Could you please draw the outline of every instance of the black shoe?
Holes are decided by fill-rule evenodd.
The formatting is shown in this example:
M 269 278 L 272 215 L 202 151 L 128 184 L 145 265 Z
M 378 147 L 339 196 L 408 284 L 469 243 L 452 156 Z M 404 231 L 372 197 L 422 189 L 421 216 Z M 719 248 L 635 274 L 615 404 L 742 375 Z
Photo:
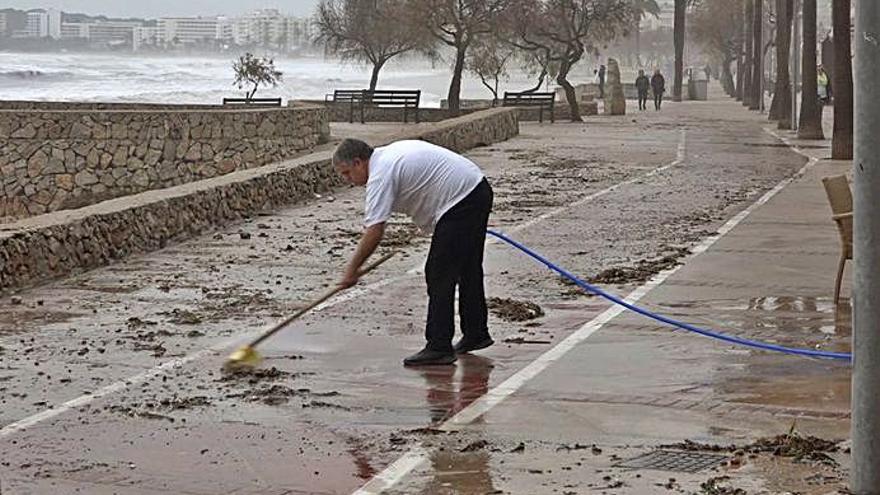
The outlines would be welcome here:
M 454 353 L 448 352 L 437 351 L 426 348 L 404 359 L 404 366 L 415 366 L 438 365 L 449 365 L 454 363 L 457 359 Z
M 494 344 L 494 341 L 489 337 L 475 342 L 469 341 L 464 338 L 454 345 L 454 349 L 457 354 L 466 353 L 486 348 Z

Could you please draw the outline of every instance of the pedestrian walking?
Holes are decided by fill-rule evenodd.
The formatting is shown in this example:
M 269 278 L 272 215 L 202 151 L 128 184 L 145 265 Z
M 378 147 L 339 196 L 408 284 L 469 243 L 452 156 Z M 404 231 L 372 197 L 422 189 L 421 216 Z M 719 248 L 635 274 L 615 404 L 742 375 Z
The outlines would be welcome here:
M 831 96 L 830 85 L 830 81 L 828 76 L 822 65 L 817 66 L 817 87 L 819 95 L 820 100 L 825 104 L 829 103 Z
M 605 65 L 600 65 L 598 71 L 597 78 L 598 76 L 599 97 L 604 99 L 604 90 L 606 74 L 606 69 Z
M 659 69 L 657 69 L 652 77 L 650 82 L 654 98 L 655 110 L 660 111 L 662 103 L 663 95 L 665 91 L 665 79 L 661 73 Z
M 360 241 L 345 270 L 339 285 L 346 288 L 358 283 L 361 267 L 378 246 L 392 212 L 406 213 L 422 231 L 433 235 L 425 269 L 428 297 L 428 307 L 425 334 L 427 343 L 423 350 L 403 360 L 406 366 L 450 364 L 456 361 L 456 355 L 489 347 L 494 343 L 489 334 L 482 265 L 488 218 L 493 204 L 493 190 L 479 167 L 467 158 L 444 148 L 420 140 L 402 140 L 375 149 L 358 139 L 345 139 L 338 146 L 332 159 L 335 170 L 351 184 L 366 187 L 364 230 Z M 459 294 L 459 313 L 462 336 L 453 347 L 455 287 Z
M 639 70 L 638 75 L 635 82 L 635 86 L 638 94 L 638 98 L 639 110 L 646 110 L 646 104 L 648 97 L 648 92 L 650 88 L 650 83 L 649 78 L 645 75 L 644 70 Z

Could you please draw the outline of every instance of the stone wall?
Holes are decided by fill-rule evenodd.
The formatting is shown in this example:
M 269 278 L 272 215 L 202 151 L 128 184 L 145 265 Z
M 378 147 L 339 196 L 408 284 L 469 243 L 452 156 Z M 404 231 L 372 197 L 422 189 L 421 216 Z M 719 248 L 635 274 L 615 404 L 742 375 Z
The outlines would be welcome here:
M 309 101 L 309 103 L 323 105 L 328 109 L 330 122 L 349 122 L 353 111 L 353 122 L 360 123 L 360 110 L 356 105 L 353 109 L 350 103 L 339 103 L 319 101 Z M 364 109 L 364 122 L 403 122 L 404 109 L 392 107 L 388 108 L 368 107 Z M 433 108 L 419 108 L 419 122 L 438 122 L 455 117 L 469 114 L 479 110 L 481 108 L 465 109 L 456 114 L 447 109 Z M 408 123 L 415 123 L 415 110 L 407 109 Z
M 326 109 L 321 107 L 305 105 L 277 108 L 232 109 L 214 106 L 137 105 L 126 108 L 111 104 L 100 110 L 85 104 L 4 102 L 7 108 L 0 102 L 0 219 L 20 218 L 63 209 L 76 208 L 113 198 L 208 178 L 289 158 L 329 139 L 329 123 Z M 29 105 L 32 109 L 14 108 Z
M 203 233 L 216 227 L 262 211 L 274 209 L 311 198 L 315 192 L 341 184 L 330 163 L 331 151 L 322 151 L 288 161 L 237 171 L 217 177 L 115 199 L 74 210 L 55 212 L 5 225 L 0 232 L 0 292 L 29 285 L 106 264 L 129 255 L 161 248 L 172 242 Z M 393 139 L 410 138 L 424 139 L 459 151 L 508 139 L 519 133 L 517 114 L 513 109 L 492 109 L 401 133 Z

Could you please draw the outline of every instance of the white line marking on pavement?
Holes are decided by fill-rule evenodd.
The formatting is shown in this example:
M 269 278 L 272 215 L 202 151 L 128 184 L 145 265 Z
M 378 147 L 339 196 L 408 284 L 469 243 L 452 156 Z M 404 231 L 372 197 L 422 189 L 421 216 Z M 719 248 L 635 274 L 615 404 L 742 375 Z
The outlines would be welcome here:
M 70 410 L 81 407 L 103 397 L 164 374 L 189 363 L 215 354 L 234 346 L 243 344 L 269 328 L 263 330 L 242 335 L 221 342 L 210 347 L 186 356 L 168 361 L 141 373 L 112 383 L 93 392 L 73 399 L 5 426 L 0 431 L 0 439 L 24 430 L 43 421 L 53 418 Z M 642 175 L 624 181 L 584 197 L 570 204 L 559 207 L 522 224 L 511 228 L 508 232 L 515 233 L 559 214 L 570 208 L 576 207 L 607 194 L 621 187 L 650 177 L 682 163 L 685 157 L 685 131 L 681 130 L 676 160 L 668 164 L 656 168 Z M 378 289 L 424 272 L 424 262 L 409 270 L 403 275 L 384 279 L 361 287 L 355 288 L 337 296 L 316 307 L 314 311 L 318 312 L 344 302 L 352 300 Z M 486 242 L 496 241 L 494 238 Z
M 590 336 L 611 320 L 627 310 L 623 306 L 613 305 L 516 373 L 441 424 L 438 429 L 449 432 L 458 431 L 489 411 L 518 390 L 525 384 Z M 680 265 L 660 273 L 647 282 L 630 293 L 624 300 L 633 305 L 678 271 L 689 261 L 703 253 L 738 225 L 754 211 L 765 204 L 790 183 L 800 177 L 817 162 L 817 158 L 807 156 L 795 148 L 784 138 L 765 128 L 768 133 L 788 144 L 795 151 L 806 156 L 809 160 L 799 171 L 779 183 L 742 211 L 729 220 L 719 228 L 716 234 L 706 238 L 692 249 L 692 253 L 685 258 Z M 428 460 L 430 452 L 426 447 L 420 444 L 409 451 L 402 457 L 354 492 L 353 495 L 377 495 L 394 486 L 420 465 Z

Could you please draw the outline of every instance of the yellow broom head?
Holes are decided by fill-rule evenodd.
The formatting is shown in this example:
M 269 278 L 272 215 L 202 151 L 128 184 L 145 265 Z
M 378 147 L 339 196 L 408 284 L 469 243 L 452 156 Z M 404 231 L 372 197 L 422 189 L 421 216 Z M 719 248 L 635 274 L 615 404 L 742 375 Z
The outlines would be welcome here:
M 253 367 L 259 364 L 262 359 L 258 352 L 252 347 L 246 345 L 236 350 L 228 357 L 224 367 L 228 369 L 245 368 Z

